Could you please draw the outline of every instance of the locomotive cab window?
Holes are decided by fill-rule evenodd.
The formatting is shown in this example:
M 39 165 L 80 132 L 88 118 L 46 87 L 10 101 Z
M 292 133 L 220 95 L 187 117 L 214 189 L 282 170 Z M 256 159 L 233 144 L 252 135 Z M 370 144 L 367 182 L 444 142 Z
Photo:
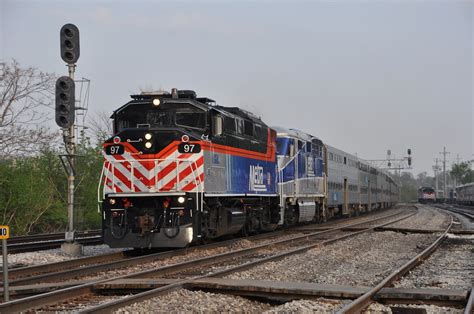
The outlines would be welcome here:
M 244 120 L 244 134 L 250 137 L 253 137 L 253 125 L 251 121 Z
M 277 141 L 277 154 L 280 155 L 289 156 L 293 156 L 294 154 L 295 147 L 294 143 L 294 139 L 286 138 L 278 138 Z
M 181 110 L 176 112 L 175 121 L 177 126 L 182 126 L 192 128 L 204 129 L 206 122 L 206 113 L 201 110 Z M 221 134 L 222 132 L 222 118 L 220 118 Z
M 217 115 L 213 117 L 213 122 L 212 126 L 213 130 L 213 134 L 214 136 L 218 136 L 222 134 L 223 132 L 223 118 L 219 115 Z
M 257 139 L 262 142 L 266 142 L 267 140 L 267 132 L 268 132 L 266 127 L 256 124 L 254 125 L 255 129 L 255 134 Z
M 298 151 L 302 150 L 303 146 L 304 146 L 304 142 L 299 140 L 298 141 Z
M 152 128 L 180 126 L 180 127 L 204 129 L 206 125 L 206 119 L 207 115 L 206 111 L 200 109 L 188 104 L 172 104 L 168 106 L 164 104 L 158 108 L 154 108 L 143 104 L 133 104 L 115 114 L 115 131 L 118 132 L 131 128 L 139 128 L 148 127 Z
M 234 118 L 228 117 L 224 117 L 224 130 L 226 134 L 232 135 L 236 133 L 236 123 Z

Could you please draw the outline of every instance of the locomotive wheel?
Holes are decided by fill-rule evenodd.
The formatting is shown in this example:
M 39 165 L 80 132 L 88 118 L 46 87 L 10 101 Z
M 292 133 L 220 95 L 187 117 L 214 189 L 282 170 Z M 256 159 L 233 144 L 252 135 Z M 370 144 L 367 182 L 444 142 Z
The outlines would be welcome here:
M 288 208 L 286 217 L 285 218 L 285 226 L 291 226 L 295 225 L 298 221 L 298 216 L 299 216 L 297 207 L 292 205 L 291 204 Z

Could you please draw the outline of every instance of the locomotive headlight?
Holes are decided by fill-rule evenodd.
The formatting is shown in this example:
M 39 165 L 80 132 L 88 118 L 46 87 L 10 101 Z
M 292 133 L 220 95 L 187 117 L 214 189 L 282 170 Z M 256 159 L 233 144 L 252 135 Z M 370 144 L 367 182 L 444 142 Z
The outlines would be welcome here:
M 109 204 L 114 205 L 116 202 L 116 200 L 112 198 L 110 199 L 109 200 Z
M 160 99 L 156 98 L 154 99 L 153 100 L 153 105 L 155 106 L 159 106 L 160 104 Z
M 183 204 L 185 202 L 185 198 L 181 196 L 179 197 L 178 198 L 178 203 Z
M 145 139 L 148 140 L 150 140 L 152 138 L 152 134 L 148 133 L 145 134 Z
M 145 145 L 146 148 L 149 149 L 152 147 L 152 143 L 150 142 L 146 142 Z

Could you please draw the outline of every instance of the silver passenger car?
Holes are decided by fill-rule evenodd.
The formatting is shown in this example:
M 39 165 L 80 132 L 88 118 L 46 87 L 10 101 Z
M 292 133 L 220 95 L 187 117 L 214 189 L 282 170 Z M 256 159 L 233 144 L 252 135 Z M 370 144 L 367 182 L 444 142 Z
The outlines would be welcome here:
M 316 137 L 298 130 L 274 127 L 277 132 L 278 188 L 280 198 L 281 214 L 281 222 L 289 225 L 299 222 L 325 220 L 334 216 L 350 216 L 362 211 L 390 207 L 398 201 L 398 186 L 388 173 L 382 170 L 371 166 L 364 160 L 324 143 Z

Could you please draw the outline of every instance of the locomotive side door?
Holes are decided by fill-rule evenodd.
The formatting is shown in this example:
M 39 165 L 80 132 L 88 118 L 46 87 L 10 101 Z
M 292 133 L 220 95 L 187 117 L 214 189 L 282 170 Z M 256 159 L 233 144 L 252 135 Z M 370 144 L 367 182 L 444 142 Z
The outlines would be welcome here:
M 347 177 L 344 177 L 343 192 L 343 214 L 345 215 L 350 215 L 348 206 L 349 198 L 348 185 L 348 181 Z
M 211 192 L 223 192 L 227 191 L 228 183 L 228 175 L 227 171 L 228 165 L 227 154 L 220 152 L 216 152 L 212 143 L 213 142 L 225 144 L 224 125 L 224 117 L 217 113 L 213 113 L 212 118 L 212 135 L 213 139 L 210 143 L 210 149 L 208 152 L 206 167 L 206 191 Z
M 371 182 L 369 178 L 368 183 L 368 211 L 371 211 L 372 204 L 371 203 Z

